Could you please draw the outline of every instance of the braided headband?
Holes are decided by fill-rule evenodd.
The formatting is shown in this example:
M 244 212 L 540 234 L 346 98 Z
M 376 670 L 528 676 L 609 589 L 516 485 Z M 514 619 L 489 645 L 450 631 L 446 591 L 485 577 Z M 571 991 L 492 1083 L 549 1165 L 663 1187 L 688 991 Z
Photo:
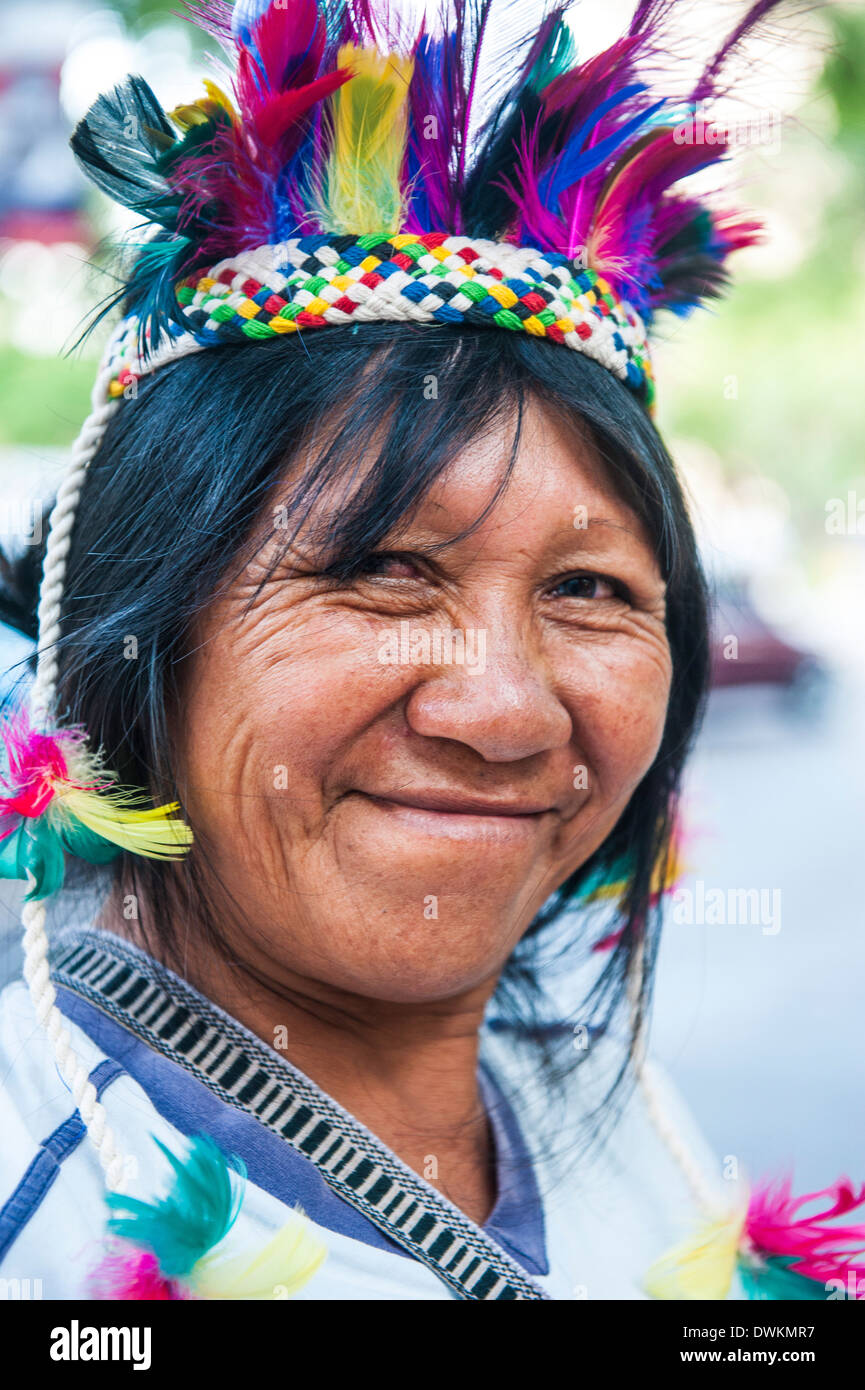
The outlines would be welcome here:
M 486 326 L 524 332 L 567 346 L 596 360 L 651 405 L 654 393 L 646 332 L 638 314 L 616 295 L 603 276 L 565 256 L 493 242 L 431 233 L 332 237 L 309 236 L 243 253 L 179 283 L 176 296 L 188 328 L 179 344 L 185 352 L 193 350 L 189 335 L 201 346 L 222 341 L 262 340 L 311 328 L 375 320 Z M 108 387 L 110 397 L 122 395 L 132 381 L 154 368 L 137 350 L 140 336 L 137 321 L 131 320 L 118 352 L 122 365 Z

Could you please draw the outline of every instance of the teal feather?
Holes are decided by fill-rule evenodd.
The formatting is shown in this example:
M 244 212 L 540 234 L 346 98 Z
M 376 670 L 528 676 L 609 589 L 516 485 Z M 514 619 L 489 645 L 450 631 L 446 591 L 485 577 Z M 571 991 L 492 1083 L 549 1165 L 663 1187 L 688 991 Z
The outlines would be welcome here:
M 577 48 L 572 31 L 562 14 L 554 14 L 548 31 L 544 37 L 540 52 L 530 68 L 526 80 L 535 93 L 539 93 L 557 77 L 571 70 L 577 60 Z
M 156 1257 L 161 1274 L 168 1278 L 183 1278 L 215 1246 L 225 1237 L 237 1218 L 244 1190 L 236 1177 L 246 1178 L 245 1167 L 237 1157 L 227 1158 L 213 1141 L 204 1134 L 191 1138 L 189 1154 L 185 1159 L 180 1159 L 158 1140 L 154 1140 L 173 1168 L 174 1180 L 167 1194 L 154 1202 L 147 1202 L 119 1193 L 109 1193 L 106 1199 L 112 1211 L 126 1214 L 109 1217 L 108 1228 L 110 1233 L 152 1253 Z
M 47 897 L 62 885 L 64 870 L 64 856 L 61 842 L 55 833 L 50 831 L 43 821 L 27 818 L 0 842 L 0 877 L 25 880 L 32 874 L 33 881 L 25 897 L 27 901 Z
M 827 1300 L 826 1286 L 816 1280 L 796 1272 L 792 1267 L 798 1262 L 795 1256 L 768 1256 L 758 1261 L 741 1257 L 738 1262 L 739 1275 L 748 1300 L 777 1300 L 788 1301 Z
M 92 864 L 103 864 L 113 861 L 123 852 L 121 846 L 108 841 L 80 822 L 69 817 L 67 821 L 60 827 L 59 832 L 64 848 L 75 857 L 81 858 Z
M 50 815 L 25 818 L 15 830 L 0 840 L 0 878 L 26 880 L 30 874 L 34 881 L 25 896 L 27 900 L 41 900 L 62 888 L 65 866 L 64 850 L 91 863 L 100 864 L 110 862 L 121 853 L 120 847 L 109 842 L 70 818 L 61 823 Z

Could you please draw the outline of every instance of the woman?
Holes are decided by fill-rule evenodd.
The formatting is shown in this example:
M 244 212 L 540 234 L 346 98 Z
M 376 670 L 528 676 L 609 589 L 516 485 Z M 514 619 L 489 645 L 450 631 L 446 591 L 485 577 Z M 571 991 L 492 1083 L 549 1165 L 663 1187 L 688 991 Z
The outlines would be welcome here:
M 637 75 L 663 42 L 669 6 L 641 2 L 628 34 L 605 54 L 578 66 L 558 10 L 521 47 L 517 74 L 474 146 L 467 137 L 488 6 L 456 5 L 449 37 L 394 33 L 381 15 L 295 3 L 202 5 L 199 19 L 237 52 L 234 104 L 218 86 L 168 119 L 139 78 L 97 102 L 72 144 L 97 184 L 160 227 L 134 263 L 85 427 L 53 513 L 41 594 L 39 663 L 29 711 L 8 724 L 3 872 L 26 879 L 25 981 L 3 995 L 5 1128 L 0 1249 L 7 1278 L 38 1270 L 49 1297 L 438 1299 L 727 1296 L 742 1241 L 746 1287 L 791 1281 L 825 1298 L 826 1241 L 808 1253 L 775 1238 L 784 1194 L 741 1208 L 644 1055 L 643 1026 L 682 766 L 699 714 L 708 664 L 704 586 L 680 486 L 650 416 L 652 385 L 644 326 L 661 307 L 683 311 L 721 286 L 727 252 L 754 239 L 754 224 L 716 214 L 670 187 L 716 155 L 682 139 Z M 721 1261 L 664 1256 L 701 1219 L 720 1216 Z M 683 97 L 710 98 L 750 15 Z M 45 899 L 54 894 L 56 924 L 48 962 Z

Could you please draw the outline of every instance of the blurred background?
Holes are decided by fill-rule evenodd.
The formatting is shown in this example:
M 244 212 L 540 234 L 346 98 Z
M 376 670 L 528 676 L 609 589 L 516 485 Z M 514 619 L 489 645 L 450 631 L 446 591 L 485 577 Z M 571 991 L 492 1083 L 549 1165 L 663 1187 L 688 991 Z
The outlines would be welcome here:
M 654 1043 L 719 1154 L 735 1156 L 754 1176 L 788 1167 L 803 1188 L 826 1185 L 842 1171 L 865 1180 L 865 1109 L 862 1105 L 865 918 L 863 899 L 865 637 L 865 6 L 830 5 L 807 17 L 807 39 L 786 40 L 783 12 L 766 41 L 750 91 L 724 113 L 735 138 L 740 199 L 767 223 L 766 243 L 738 256 L 735 290 L 721 309 L 666 326 L 656 354 L 662 430 L 685 477 L 716 597 L 713 638 L 714 690 L 689 778 L 686 811 L 687 891 L 671 901 L 656 994 Z M 77 342 L 93 305 L 113 287 L 103 252 L 129 225 L 81 178 L 66 146 L 70 130 L 96 96 L 131 71 L 142 73 L 167 109 L 200 93 L 201 35 L 160 0 L 0 0 L 0 537 L 5 544 L 38 544 L 39 517 L 86 410 L 104 330 Z M 632 7 L 623 0 L 583 0 L 573 21 L 582 58 L 616 38 Z M 16 888 L 0 884 L 0 965 L 6 975 L 18 968 Z M 725 0 L 698 0 L 692 33 L 727 32 L 735 12 Z M 0 624 L 0 673 L 7 689 L 30 645 Z

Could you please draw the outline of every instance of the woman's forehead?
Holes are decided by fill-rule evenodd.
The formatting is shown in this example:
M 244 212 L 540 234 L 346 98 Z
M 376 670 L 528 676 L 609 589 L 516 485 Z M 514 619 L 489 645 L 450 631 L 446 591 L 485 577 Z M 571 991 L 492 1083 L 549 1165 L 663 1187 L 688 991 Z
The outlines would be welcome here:
M 542 544 L 545 538 L 562 533 L 573 540 L 575 530 L 585 531 L 599 524 L 629 533 L 640 542 L 646 540 L 643 524 L 618 493 L 588 429 L 540 399 L 528 398 L 518 420 L 516 409 L 502 409 L 495 419 L 462 445 L 390 534 L 435 545 L 464 537 L 475 542 L 507 537 L 508 543 L 533 539 Z M 373 471 L 376 446 L 352 469 L 352 477 L 335 478 L 323 488 L 308 515 L 309 533 L 328 532 L 327 519 L 339 517 Z M 411 458 L 405 458 L 406 471 L 411 469 Z
M 469 442 L 431 486 L 417 509 L 425 524 L 449 532 L 468 524 L 489 509 L 489 515 L 483 523 L 497 528 L 557 524 L 573 529 L 576 508 L 579 515 L 596 512 L 623 521 L 631 513 L 612 487 L 599 454 L 589 434 L 541 403 L 528 403 L 516 438 L 514 420 L 501 422 Z

